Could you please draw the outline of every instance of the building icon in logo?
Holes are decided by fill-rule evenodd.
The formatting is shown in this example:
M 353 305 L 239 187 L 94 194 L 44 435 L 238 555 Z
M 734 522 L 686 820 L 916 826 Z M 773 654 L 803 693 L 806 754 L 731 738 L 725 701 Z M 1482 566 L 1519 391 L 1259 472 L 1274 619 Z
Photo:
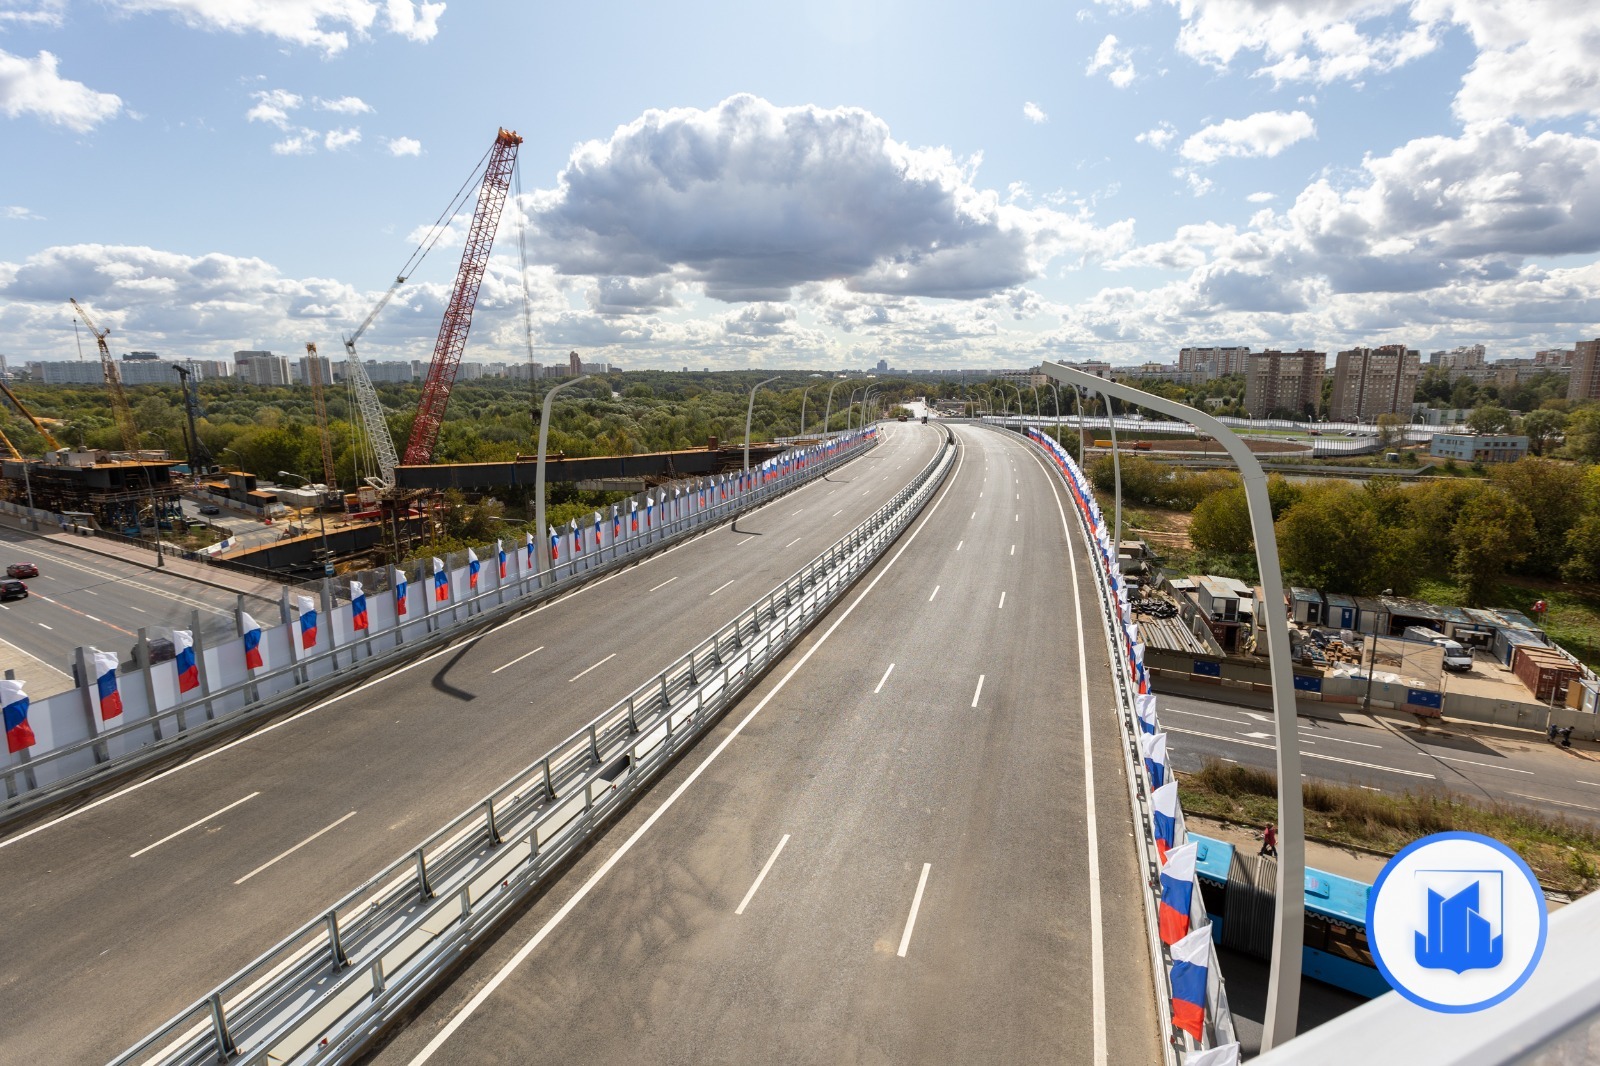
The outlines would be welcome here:
M 1530 977 L 1543 952 L 1548 926 L 1544 894 L 1524 861 L 1502 842 L 1476 834 L 1453 832 L 1433 835 L 1414 842 L 1387 863 L 1368 896 L 1368 940 L 1376 966 L 1396 992 L 1420 1006 L 1447 1014 L 1481 1011 L 1514 995 Z
M 1415 934 L 1415 958 L 1418 965 L 1430 969 L 1445 969 L 1460 974 L 1472 969 L 1491 969 L 1500 965 L 1504 955 L 1503 916 L 1503 896 L 1501 871 L 1423 871 L 1418 874 L 1472 874 L 1470 882 L 1449 894 L 1425 885 L 1427 928 Z M 1495 920 L 1485 915 L 1485 907 L 1491 900 L 1501 905 L 1492 911 Z

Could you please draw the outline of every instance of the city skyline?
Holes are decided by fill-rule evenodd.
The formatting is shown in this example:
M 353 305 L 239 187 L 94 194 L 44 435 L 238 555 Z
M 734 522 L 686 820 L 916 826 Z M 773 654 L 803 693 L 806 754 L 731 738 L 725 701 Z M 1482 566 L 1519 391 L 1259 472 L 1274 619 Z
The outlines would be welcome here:
M 1600 19 L 1552 0 L 1497 13 L 1478 0 L 1428 5 L 1366 4 L 1353 16 L 1231 0 L 1085 3 L 1071 10 L 1012 4 L 975 23 L 956 7 L 823 6 L 758 15 L 726 4 L 678 13 L 503 10 L 428 3 L 310 0 L 272 14 L 207 0 L 13 0 L 0 9 L 0 128 L 15 149 L 0 203 L 0 345 L 14 364 L 75 356 L 68 295 L 89 305 L 117 348 L 188 360 L 246 348 L 338 352 L 502 124 L 527 139 L 465 358 L 483 362 L 528 360 L 518 234 L 526 251 L 534 359 L 554 363 L 570 350 L 637 369 L 856 366 L 1009 367 L 1045 360 L 1170 361 L 1183 346 L 1332 350 L 1399 343 L 1424 352 L 1480 343 L 1502 356 L 1568 346 L 1599 333 L 1600 91 L 1586 76 L 1581 42 Z M 458 210 L 452 230 L 361 342 L 368 358 L 428 357 L 467 220 Z M 564 43 L 531 69 L 495 60 L 505 42 L 539 37 Z

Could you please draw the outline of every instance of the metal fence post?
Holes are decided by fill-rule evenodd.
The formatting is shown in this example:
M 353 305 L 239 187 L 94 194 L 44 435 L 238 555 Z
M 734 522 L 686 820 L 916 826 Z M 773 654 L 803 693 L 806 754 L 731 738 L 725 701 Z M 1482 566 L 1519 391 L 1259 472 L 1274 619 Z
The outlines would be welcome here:
M 210 696 L 213 688 L 205 655 L 206 643 L 202 629 L 199 608 L 191 610 L 190 630 L 193 635 L 195 657 L 200 684 L 199 691 L 206 719 L 211 720 L 214 716 L 214 702 Z M 185 728 L 184 719 L 180 713 L 179 724 L 180 730 Z
M 91 662 L 85 647 L 80 646 L 75 649 L 74 657 L 75 672 L 81 681 L 84 709 L 90 737 L 98 737 L 102 732 L 96 697 L 92 694 L 96 691 L 97 679 L 93 673 Z M 108 748 L 104 740 L 96 740 L 92 747 L 95 762 L 100 763 L 109 761 Z
M 419 888 L 423 899 L 431 899 L 434 895 L 432 887 L 429 882 L 426 862 L 423 850 L 419 847 L 415 852 L 415 864 Z
M 236 597 L 235 616 L 235 637 L 242 640 L 245 631 L 243 621 L 245 597 L 243 593 L 237 593 Z M 248 684 L 248 697 L 250 702 L 257 702 L 260 698 L 258 685 L 254 680 L 254 671 L 245 666 L 245 676 L 251 679 Z
M 154 671 L 148 637 L 148 627 L 141 626 L 137 632 L 137 644 L 139 664 L 143 670 L 143 687 L 147 702 L 150 723 L 154 741 L 160 741 L 162 737 L 160 714 L 157 705 L 153 675 Z
M 325 917 L 327 933 L 330 945 L 333 968 L 337 970 L 347 965 L 349 961 L 342 946 L 342 940 L 336 911 L 330 910 Z
M 211 995 L 209 1002 L 212 1021 L 213 1037 L 216 1043 L 219 1061 L 225 1062 L 237 1054 L 237 1048 L 231 1036 L 220 994 L 216 992 Z

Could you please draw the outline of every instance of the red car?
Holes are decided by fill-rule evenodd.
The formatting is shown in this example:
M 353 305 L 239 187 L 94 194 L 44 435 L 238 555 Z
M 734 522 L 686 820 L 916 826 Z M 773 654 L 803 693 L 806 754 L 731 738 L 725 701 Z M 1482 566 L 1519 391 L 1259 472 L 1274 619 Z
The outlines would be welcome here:
M 11 563 L 6 570 L 6 577 L 18 579 L 39 577 L 39 568 L 31 562 Z

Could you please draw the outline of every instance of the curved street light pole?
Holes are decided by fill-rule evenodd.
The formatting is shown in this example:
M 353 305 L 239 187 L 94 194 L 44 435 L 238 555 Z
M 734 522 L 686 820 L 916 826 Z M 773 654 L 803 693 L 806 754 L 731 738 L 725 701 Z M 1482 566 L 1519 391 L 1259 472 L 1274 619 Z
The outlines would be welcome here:
M 849 401 L 847 405 L 847 421 L 846 432 L 848 433 L 852 427 L 853 411 L 856 393 L 862 391 L 862 387 L 857 387 L 852 389 L 849 395 Z
M 752 387 L 747 407 L 747 414 L 744 438 L 743 461 L 743 469 L 747 474 L 750 468 L 749 459 L 750 436 L 753 413 L 753 405 L 756 393 L 760 387 L 779 379 L 780 374 L 761 381 Z
M 1278 814 L 1281 853 L 1277 868 L 1274 930 L 1266 1011 L 1261 1045 L 1263 1052 L 1293 1038 L 1297 1028 L 1304 935 L 1304 826 L 1297 721 L 1283 583 L 1265 471 L 1242 440 L 1216 418 L 1196 409 L 1116 382 L 1109 382 L 1062 364 L 1045 362 L 1044 373 L 1066 384 L 1083 385 L 1188 422 L 1218 441 L 1238 465 L 1246 495 L 1265 605 L 1269 671 L 1273 696 L 1278 786 Z
M 832 398 L 834 391 L 841 382 L 836 380 L 830 385 L 827 399 L 823 429 L 823 435 L 826 436 L 830 430 L 831 406 Z
M 536 469 L 536 504 L 535 533 L 537 546 L 538 570 L 541 575 L 550 565 L 546 518 L 546 492 L 545 469 L 548 431 L 554 397 L 560 391 L 585 379 L 592 375 L 584 374 L 556 385 L 545 392 L 543 400 L 538 441 Z
M 802 407 L 800 423 L 800 436 L 805 437 L 805 425 L 806 403 L 810 388 L 817 387 L 813 384 L 804 388 L 802 396 Z

